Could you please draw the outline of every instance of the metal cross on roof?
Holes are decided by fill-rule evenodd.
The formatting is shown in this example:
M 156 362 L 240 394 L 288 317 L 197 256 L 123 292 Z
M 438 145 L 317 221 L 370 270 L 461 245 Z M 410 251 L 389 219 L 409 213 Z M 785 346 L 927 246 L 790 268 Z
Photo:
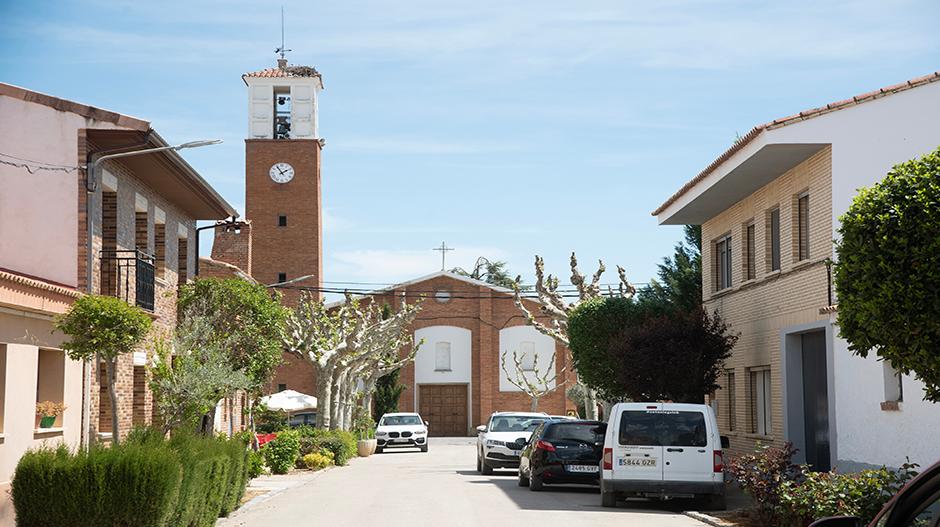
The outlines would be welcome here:
M 446 242 L 442 242 L 441 246 L 431 250 L 439 251 L 441 252 L 442 264 L 441 270 L 444 271 L 446 268 L 445 260 L 446 258 L 446 252 L 455 250 L 454 249 L 446 246 Z

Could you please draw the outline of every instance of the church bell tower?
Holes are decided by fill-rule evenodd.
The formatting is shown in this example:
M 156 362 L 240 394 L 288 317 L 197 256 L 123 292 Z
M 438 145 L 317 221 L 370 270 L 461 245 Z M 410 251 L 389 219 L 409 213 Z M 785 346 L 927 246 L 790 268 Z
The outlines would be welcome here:
M 249 123 L 245 154 L 246 166 L 246 217 L 252 221 L 252 276 L 263 284 L 293 281 L 290 286 L 322 287 L 322 228 L 321 155 L 323 144 L 318 132 L 317 106 L 319 94 L 323 88 L 322 77 L 313 67 L 289 65 L 283 55 L 275 67 L 245 74 L 241 77 L 247 86 Z M 282 288 L 287 304 L 293 304 L 299 297 L 299 290 Z

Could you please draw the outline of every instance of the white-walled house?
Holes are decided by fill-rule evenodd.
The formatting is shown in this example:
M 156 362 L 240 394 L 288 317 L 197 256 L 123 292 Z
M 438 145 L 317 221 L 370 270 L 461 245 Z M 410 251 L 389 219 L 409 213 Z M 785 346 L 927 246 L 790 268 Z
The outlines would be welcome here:
M 851 354 L 836 325 L 837 300 L 832 297 L 827 260 L 835 257 L 832 240 L 838 238 L 839 218 L 848 208 L 858 189 L 881 180 L 894 165 L 926 154 L 940 146 L 940 73 L 935 73 L 757 126 L 653 212 L 661 224 L 702 224 L 703 303 L 711 311 L 717 311 L 741 334 L 716 396 L 722 433 L 731 436 L 733 452 L 748 451 L 758 442 L 778 444 L 791 440 L 800 450 L 799 459 L 824 470 L 833 467 L 845 470 L 884 465 L 896 467 L 909 460 L 926 466 L 940 460 L 940 442 L 931 439 L 940 428 L 940 405 L 923 401 L 923 385 L 912 377 L 901 376 L 873 354 L 864 359 Z

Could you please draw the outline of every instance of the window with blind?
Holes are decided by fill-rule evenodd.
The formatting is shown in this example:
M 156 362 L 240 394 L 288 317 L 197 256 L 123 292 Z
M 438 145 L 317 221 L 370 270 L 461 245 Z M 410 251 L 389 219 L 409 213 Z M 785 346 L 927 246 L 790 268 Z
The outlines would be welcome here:
M 772 397 L 771 386 L 771 373 L 769 367 L 749 370 L 751 427 L 750 432 L 762 435 L 772 435 L 771 415 L 772 413 L 771 406 Z
M 798 223 L 797 227 L 798 233 L 798 260 L 802 261 L 809 258 L 809 198 L 808 194 L 804 194 L 798 198 L 797 209 Z
M 756 240 L 755 226 L 752 222 L 745 227 L 745 240 L 744 244 L 745 262 L 745 279 L 751 280 L 756 278 L 755 260 Z
M 725 381 L 723 389 L 726 394 L 726 406 L 728 414 L 728 429 L 732 431 L 736 430 L 736 396 L 735 375 L 734 370 L 726 370 Z
M 767 226 L 767 239 L 770 245 L 770 271 L 776 271 L 780 270 L 780 211 L 778 207 L 770 211 Z
M 722 290 L 731 287 L 732 282 L 731 277 L 731 266 L 732 262 L 731 253 L 731 236 L 726 236 L 716 241 L 715 246 L 716 284 L 716 290 Z

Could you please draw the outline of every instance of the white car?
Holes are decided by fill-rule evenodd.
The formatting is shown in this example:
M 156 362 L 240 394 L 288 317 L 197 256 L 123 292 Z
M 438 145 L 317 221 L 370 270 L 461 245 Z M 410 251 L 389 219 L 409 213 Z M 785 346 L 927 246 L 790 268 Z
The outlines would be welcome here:
M 491 415 L 488 425 L 481 425 L 477 427 L 478 434 L 477 449 L 477 471 L 486 475 L 492 474 L 495 468 L 507 468 L 518 469 L 520 453 L 528 441 L 533 431 L 544 421 L 550 419 L 546 413 L 520 412 L 497 412 Z
M 727 438 L 720 436 L 714 411 L 710 406 L 702 404 L 658 403 L 631 403 L 617 403 L 611 410 L 605 437 L 600 480 L 602 507 L 615 507 L 618 498 L 634 496 L 653 498 L 705 498 L 711 507 L 721 509 L 725 508 L 725 492 L 722 449 L 727 447 Z
M 381 453 L 385 448 L 418 447 L 423 452 L 428 452 L 428 423 L 422 419 L 418 413 L 387 413 L 382 416 L 378 423 L 375 434 L 377 441 L 376 453 Z

